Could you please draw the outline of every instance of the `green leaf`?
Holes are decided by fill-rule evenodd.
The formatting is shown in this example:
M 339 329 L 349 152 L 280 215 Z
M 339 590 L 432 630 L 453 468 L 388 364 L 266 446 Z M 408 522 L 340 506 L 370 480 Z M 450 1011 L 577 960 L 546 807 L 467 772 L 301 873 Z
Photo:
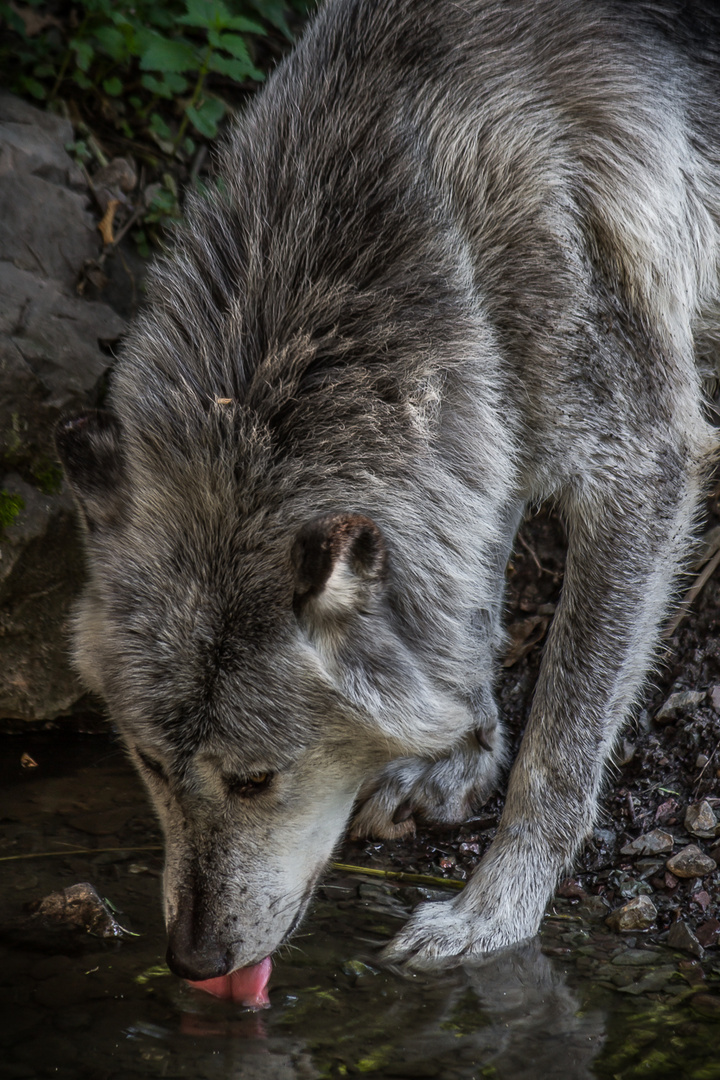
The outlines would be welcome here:
M 184 41 L 167 39 L 158 34 L 153 34 L 153 40 L 142 54 L 140 62 L 140 68 L 145 71 L 150 70 L 165 72 L 179 73 L 191 70 L 196 70 L 198 66 L 196 50 Z
M 144 258 L 149 258 L 151 254 L 151 251 L 145 231 L 141 229 L 133 230 L 133 235 L 139 254 Z
M 93 48 L 90 42 L 75 38 L 68 43 L 75 53 L 76 61 L 78 68 L 83 72 L 87 72 L 92 62 L 94 54 Z
M 157 95 L 166 99 L 171 99 L 175 96 L 183 93 L 187 90 L 188 84 L 187 80 L 182 76 L 172 72 L 166 72 L 161 79 L 157 79 L 155 76 L 147 74 L 141 77 L 141 84 L 152 93 Z
M 172 132 L 167 124 L 158 113 L 155 112 L 150 115 L 149 125 L 150 129 L 161 138 L 168 140 L 172 138 Z
M 27 34 L 25 30 L 25 25 L 23 21 L 15 11 L 11 8 L 9 4 L 0 3 L 0 18 L 6 21 L 9 28 L 27 40 Z
M 233 19 L 223 0 L 186 0 L 186 13 L 177 20 L 181 24 L 193 26 L 208 30 L 213 28 L 217 31 L 227 28 Z
M 217 135 L 217 125 L 225 112 L 225 105 L 217 99 L 207 99 L 197 108 L 190 106 L 186 109 L 186 114 L 193 125 L 204 137 L 213 138 Z
M 208 36 L 208 40 L 213 47 L 220 49 L 229 53 L 236 58 L 244 61 L 249 64 L 251 63 L 250 56 L 244 39 L 240 35 L 227 33 L 219 34 L 211 31 Z
M 78 70 L 73 74 L 73 80 L 77 86 L 78 86 L 82 89 L 90 89 L 92 86 L 92 82 L 82 71 Z
M 260 14 L 262 18 L 280 30 L 289 41 L 293 41 L 293 35 L 286 21 L 285 14 L 287 10 L 287 4 L 280 0 L 249 0 L 250 5 Z
M 262 24 L 242 16 L 237 16 L 231 18 L 226 27 L 227 29 L 264 36 L 268 33 Z
M 39 81 L 29 76 L 21 76 L 19 81 L 22 87 L 35 98 L 39 100 L 44 100 L 47 96 L 47 91 Z
M 117 97 L 123 92 L 123 85 L 120 79 L 116 77 L 110 77 L 112 78 L 105 79 L 102 84 L 105 91 L 110 97 Z
M 93 36 L 101 47 L 102 51 L 116 61 L 121 61 L 126 58 L 128 51 L 125 35 L 119 30 L 111 26 L 100 27 L 93 31 Z
M 210 58 L 208 66 L 211 70 L 231 78 L 240 83 L 249 77 L 261 82 L 264 77 L 262 72 L 255 68 L 249 60 L 245 62 L 214 53 Z

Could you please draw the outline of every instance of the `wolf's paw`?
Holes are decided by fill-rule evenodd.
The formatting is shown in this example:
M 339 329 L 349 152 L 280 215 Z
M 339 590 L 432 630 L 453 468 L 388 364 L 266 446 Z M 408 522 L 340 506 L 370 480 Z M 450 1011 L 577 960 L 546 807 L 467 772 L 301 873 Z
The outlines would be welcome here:
M 392 761 L 361 794 L 362 803 L 351 826 L 350 835 L 355 838 L 368 837 L 394 840 L 415 832 L 415 823 L 412 815 L 416 813 L 425 820 L 450 824 L 462 822 L 486 802 L 494 790 L 505 758 L 504 742 L 500 729 L 496 728 L 491 734 L 472 733 L 449 755 L 436 761 L 409 758 Z
M 503 924 L 473 913 L 472 909 L 457 906 L 454 901 L 422 904 L 413 914 L 408 922 L 382 952 L 381 959 L 385 963 L 415 970 L 439 969 L 468 961 L 481 959 L 486 954 L 518 942 L 531 935 L 507 922 Z

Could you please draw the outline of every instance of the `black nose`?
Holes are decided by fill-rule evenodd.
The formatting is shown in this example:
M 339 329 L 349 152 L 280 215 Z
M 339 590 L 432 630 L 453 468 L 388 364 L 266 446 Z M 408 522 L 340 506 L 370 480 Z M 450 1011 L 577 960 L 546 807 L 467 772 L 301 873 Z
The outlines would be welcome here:
M 181 899 L 174 922 L 168 926 L 168 947 L 166 957 L 169 968 L 178 976 L 193 981 L 202 981 L 226 975 L 232 970 L 231 952 L 218 936 L 216 924 L 200 898 L 188 891 Z
M 228 974 L 231 969 L 231 958 L 227 950 L 205 948 L 201 950 L 179 947 L 171 934 L 166 956 L 167 965 L 173 973 L 182 978 L 192 981 L 203 981 Z

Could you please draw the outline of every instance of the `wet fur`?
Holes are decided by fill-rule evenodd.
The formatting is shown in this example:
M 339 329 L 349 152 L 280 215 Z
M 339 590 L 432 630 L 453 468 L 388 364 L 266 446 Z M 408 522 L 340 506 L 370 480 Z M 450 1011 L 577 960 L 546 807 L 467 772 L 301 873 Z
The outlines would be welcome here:
M 565 582 L 497 837 L 465 891 L 451 904 L 421 906 L 387 954 L 429 965 L 443 956 L 480 953 L 534 935 L 554 885 L 591 826 L 608 753 L 643 684 L 691 542 L 715 440 L 704 419 L 701 377 L 714 362 L 718 341 L 718 232 L 720 221 L 719 20 L 708 5 L 577 0 L 330 0 L 234 127 L 220 158 L 218 187 L 188 198 L 186 222 L 150 276 L 148 308 L 129 335 L 111 383 L 112 415 L 71 420 L 58 434 L 59 449 L 86 520 L 90 579 L 76 622 L 76 661 L 88 684 L 103 694 L 149 786 L 167 836 L 166 906 L 174 969 L 196 978 L 260 959 L 290 933 L 361 792 L 355 830 L 389 836 L 410 830 L 403 803 L 436 820 L 460 820 L 489 794 L 504 762 L 504 744 L 492 693 L 494 662 L 500 643 L 504 568 L 524 506 L 551 496 L 563 511 L 570 541 Z M 268 789 L 247 800 L 233 795 L 239 777 L 274 773 Z

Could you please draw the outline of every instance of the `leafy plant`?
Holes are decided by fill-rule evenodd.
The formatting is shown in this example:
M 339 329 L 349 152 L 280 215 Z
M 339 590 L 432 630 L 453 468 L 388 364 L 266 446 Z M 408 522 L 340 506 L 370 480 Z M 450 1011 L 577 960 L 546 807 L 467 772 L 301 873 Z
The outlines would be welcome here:
M 248 88 L 265 77 L 256 60 L 258 41 L 272 31 L 292 41 L 288 18 L 292 11 L 302 13 L 307 7 L 305 0 L 80 0 L 61 10 L 62 19 L 48 12 L 42 0 L 26 0 L 25 5 L 0 1 L 0 79 L 20 94 L 49 102 L 58 97 L 81 97 L 83 106 L 92 101 L 106 119 L 109 115 L 127 139 L 146 133 L 166 152 L 187 156 L 194 151 L 194 142 L 187 134 L 189 127 L 200 137 L 213 138 L 228 107 L 226 88 Z

